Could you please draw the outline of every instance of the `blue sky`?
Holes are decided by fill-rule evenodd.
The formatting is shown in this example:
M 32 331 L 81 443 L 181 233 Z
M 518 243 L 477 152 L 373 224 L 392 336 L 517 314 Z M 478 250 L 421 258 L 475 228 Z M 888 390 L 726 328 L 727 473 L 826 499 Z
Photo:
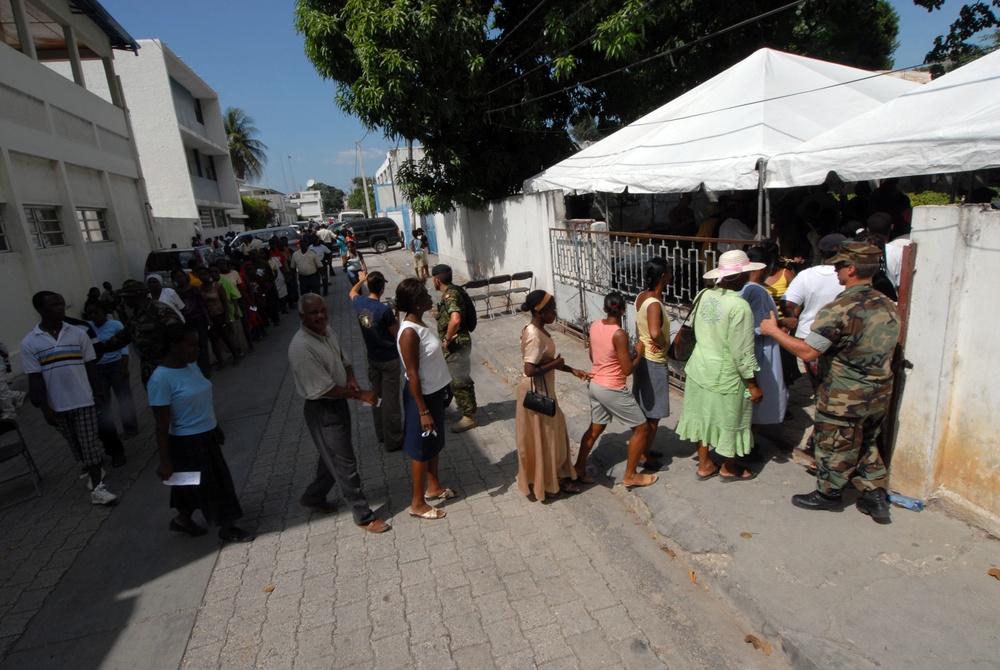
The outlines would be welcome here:
M 222 107 L 239 106 L 255 119 L 261 138 L 268 146 L 270 159 L 263 183 L 283 191 L 302 189 L 309 178 L 348 190 L 353 176 L 360 175 L 355 156 L 355 141 L 363 139 L 365 170 L 371 176 L 380 164 L 390 143 L 378 133 L 367 134 L 356 119 L 345 116 L 334 104 L 335 85 L 320 78 L 304 54 L 302 38 L 293 29 L 294 0 L 101 0 L 103 5 L 135 39 L 160 38 L 219 94 Z M 913 5 L 912 0 L 890 0 L 900 14 L 900 46 L 895 55 L 897 68 L 921 63 L 935 36 L 946 32 L 964 1 L 948 0 L 942 10 L 930 13 Z

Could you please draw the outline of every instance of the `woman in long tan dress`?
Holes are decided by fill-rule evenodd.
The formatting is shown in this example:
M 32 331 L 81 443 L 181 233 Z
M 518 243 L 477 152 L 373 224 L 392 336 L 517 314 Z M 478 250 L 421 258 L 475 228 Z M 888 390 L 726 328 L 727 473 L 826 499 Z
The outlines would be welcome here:
M 568 372 L 585 381 L 590 377 L 586 371 L 574 369 L 565 364 L 564 359 L 556 354 L 556 345 L 544 326 L 556 321 L 555 299 L 545 291 L 537 290 L 528 294 L 520 310 L 532 313 L 532 320 L 522 330 L 520 341 L 524 371 L 524 375 L 518 387 L 516 414 L 516 431 L 519 467 L 517 477 L 518 488 L 526 496 L 533 494 L 537 500 L 544 501 L 546 497 L 560 493 L 574 493 L 580 490 L 572 481 L 576 479 L 564 414 L 556 401 L 556 414 L 550 417 L 523 407 L 524 398 L 530 390 L 555 398 L 555 370 Z

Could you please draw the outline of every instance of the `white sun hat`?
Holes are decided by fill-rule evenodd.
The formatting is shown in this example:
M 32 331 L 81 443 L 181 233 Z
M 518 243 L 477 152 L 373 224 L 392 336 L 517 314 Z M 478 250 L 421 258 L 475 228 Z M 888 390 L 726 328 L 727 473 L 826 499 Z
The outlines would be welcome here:
M 767 264 L 758 262 L 751 262 L 745 252 L 741 250 L 731 250 L 722 254 L 719 258 L 715 269 L 706 272 L 703 276 L 704 279 L 719 279 L 737 275 L 742 273 L 765 268 Z

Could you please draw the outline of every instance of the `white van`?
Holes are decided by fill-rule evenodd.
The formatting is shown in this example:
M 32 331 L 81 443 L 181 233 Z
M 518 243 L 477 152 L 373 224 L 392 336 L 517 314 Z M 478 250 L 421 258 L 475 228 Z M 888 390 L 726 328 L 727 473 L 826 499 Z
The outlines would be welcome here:
M 345 210 L 338 213 L 337 219 L 337 223 L 343 224 L 348 222 L 367 218 L 366 214 L 360 210 Z

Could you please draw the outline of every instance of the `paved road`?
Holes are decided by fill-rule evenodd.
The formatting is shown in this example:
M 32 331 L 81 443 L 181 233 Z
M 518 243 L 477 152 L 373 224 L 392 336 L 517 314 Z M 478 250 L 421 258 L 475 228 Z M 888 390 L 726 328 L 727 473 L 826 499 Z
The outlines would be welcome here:
M 47 496 L 5 511 L 0 521 L 9 548 L 4 559 L 3 668 L 86 667 L 394 667 L 475 668 L 502 667 L 783 667 L 780 652 L 768 657 L 742 641 L 751 630 L 660 546 L 617 490 L 595 486 L 581 495 L 547 504 L 527 502 L 513 485 L 516 457 L 511 386 L 485 365 L 474 369 L 484 426 L 461 436 L 450 436 L 442 458 L 442 480 L 463 494 L 447 504 L 448 518 L 434 522 L 411 519 L 406 513 L 409 488 L 408 465 L 400 454 L 383 454 L 376 446 L 369 409 L 354 405 L 355 434 L 365 486 L 373 505 L 394 527 L 390 533 L 373 537 L 355 528 L 347 511 L 328 516 L 312 515 L 295 504 L 314 467 L 316 454 L 305 428 L 283 354 L 294 324 L 278 328 L 241 367 L 223 372 L 216 380 L 216 407 L 229 436 L 226 452 L 247 512 L 246 525 L 260 533 L 254 544 L 222 547 L 214 537 L 190 538 L 167 533 L 166 493 L 156 480 L 148 412 L 143 413 L 143 436 L 131 445 L 132 461 L 110 481 L 124 496 L 115 511 L 88 506 L 64 448 L 28 410 L 23 422 L 43 459 Z M 330 300 L 333 323 L 358 362 L 358 377 L 363 379 L 363 345 L 346 304 L 346 279 L 338 272 Z M 395 284 L 407 255 L 400 252 L 367 259 Z M 512 335 L 504 346 L 516 347 L 520 317 L 509 317 Z

